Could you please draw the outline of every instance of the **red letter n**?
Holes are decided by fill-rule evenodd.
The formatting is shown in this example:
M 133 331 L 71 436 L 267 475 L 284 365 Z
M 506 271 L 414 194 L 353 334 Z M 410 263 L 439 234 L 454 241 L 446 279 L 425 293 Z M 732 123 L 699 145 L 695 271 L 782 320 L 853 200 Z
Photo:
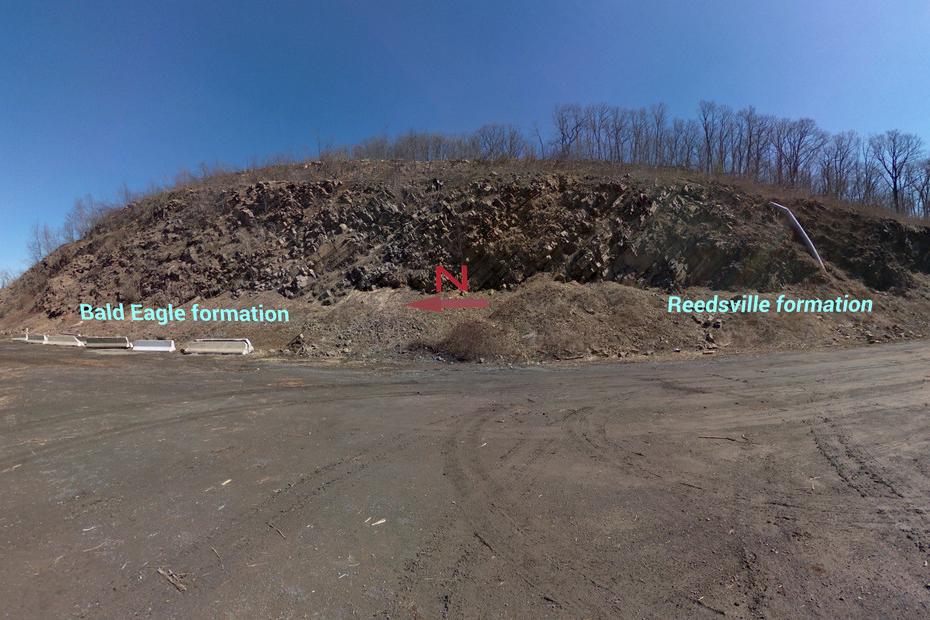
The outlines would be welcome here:
M 461 270 L 460 280 L 458 280 L 446 269 L 442 265 L 437 266 L 435 271 L 436 293 L 442 293 L 442 279 L 444 275 L 456 288 L 462 291 L 468 292 L 468 278 L 467 265 L 462 263 Z

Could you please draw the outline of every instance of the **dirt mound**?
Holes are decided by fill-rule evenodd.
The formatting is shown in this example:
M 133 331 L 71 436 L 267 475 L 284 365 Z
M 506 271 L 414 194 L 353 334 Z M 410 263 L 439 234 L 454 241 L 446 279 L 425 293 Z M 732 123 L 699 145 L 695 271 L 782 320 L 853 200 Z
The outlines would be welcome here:
M 524 297 L 519 310 L 512 309 L 520 295 L 475 320 L 491 324 L 452 324 L 438 341 L 422 316 L 398 318 L 393 349 L 422 346 L 463 359 L 491 357 L 531 359 L 581 355 L 604 349 L 614 353 L 661 345 L 653 336 L 662 305 L 648 310 L 643 325 L 613 322 L 612 293 L 581 287 L 533 302 L 547 307 L 545 327 L 524 324 L 532 295 L 553 293 L 524 283 L 539 275 L 555 286 L 557 282 L 624 284 L 624 304 L 635 296 L 626 289 L 657 292 L 700 288 L 735 291 L 781 291 L 788 287 L 828 291 L 875 290 L 919 298 L 930 266 L 930 229 L 847 209 L 828 208 L 815 201 L 788 201 L 808 230 L 829 269 L 822 271 L 767 202 L 779 196 L 755 194 L 689 174 L 631 172 L 600 165 L 561 167 L 548 163 L 495 166 L 465 162 L 432 163 L 360 162 L 336 170 L 318 166 L 291 168 L 277 180 L 249 181 L 238 175 L 153 196 L 110 215 L 83 239 L 59 248 L 0 296 L 0 321 L 9 328 L 41 319 L 73 323 L 78 303 L 133 302 L 182 305 L 193 300 L 273 294 L 301 314 L 318 315 L 322 307 L 358 303 L 353 293 L 387 289 L 433 291 L 435 265 L 468 265 L 472 291 L 516 291 Z M 302 352 L 322 351 L 320 330 L 303 329 L 304 339 L 292 347 Z M 604 330 L 587 330 L 585 322 L 598 322 Z M 293 324 L 286 341 L 302 328 Z M 599 334 L 585 343 L 585 334 Z

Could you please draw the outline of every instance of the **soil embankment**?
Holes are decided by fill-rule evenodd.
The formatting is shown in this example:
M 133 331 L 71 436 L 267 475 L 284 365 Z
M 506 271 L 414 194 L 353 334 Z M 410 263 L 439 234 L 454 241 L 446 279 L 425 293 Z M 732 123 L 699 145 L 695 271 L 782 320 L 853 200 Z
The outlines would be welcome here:
M 264 351 L 286 350 L 305 356 L 333 359 L 384 359 L 427 354 L 468 360 L 542 360 L 646 355 L 650 353 L 808 347 L 920 337 L 930 329 L 925 311 L 930 289 L 930 228 L 848 207 L 809 200 L 788 200 L 768 190 L 749 191 L 686 173 L 623 170 L 605 165 L 355 162 L 337 165 L 310 164 L 223 176 L 147 198 L 109 215 L 83 239 L 59 248 L 0 295 L 0 327 L 10 331 L 71 329 L 88 333 L 117 331 L 133 336 L 247 335 Z M 872 314 L 740 315 L 668 314 L 664 302 L 669 292 L 695 296 L 761 294 L 827 299 L 841 295 L 874 300 Z M 291 320 L 285 325 L 80 322 L 79 303 L 231 307 L 288 308 Z M 455 273 L 467 263 L 471 295 L 490 299 L 488 309 L 424 314 L 403 305 L 434 290 L 434 268 L 442 264 Z M 792 207 L 821 253 L 827 270 L 821 270 L 776 211 L 767 205 L 774 198 Z

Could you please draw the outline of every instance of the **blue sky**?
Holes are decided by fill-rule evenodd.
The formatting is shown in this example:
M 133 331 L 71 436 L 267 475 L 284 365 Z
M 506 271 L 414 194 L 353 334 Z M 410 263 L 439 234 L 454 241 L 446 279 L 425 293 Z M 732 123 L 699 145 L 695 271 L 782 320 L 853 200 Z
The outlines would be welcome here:
M 182 168 L 195 168 L 200 162 L 238 164 L 277 153 L 314 154 L 318 143 L 347 143 L 375 134 L 421 129 L 459 132 L 490 122 L 547 127 L 554 104 L 569 102 L 640 106 L 664 100 L 675 115 L 692 116 L 699 100 L 710 99 L 736 107 L 753 103 L 760 111 L 793 117 L 810 116 L 828 130 L 855 129 L 866 134 L 896 127 L 930 138 L 930 2 L 913 0 L 890 3 L 827 0 L 631 2 L 509 2 L 195 2 L 0 2 L 0 268 L 24 268 L 27 232 L 35 221 L 58 225 L 76 197 L 86 194 L 109 200 L 124 182 L 135 191 L 170 180 Z

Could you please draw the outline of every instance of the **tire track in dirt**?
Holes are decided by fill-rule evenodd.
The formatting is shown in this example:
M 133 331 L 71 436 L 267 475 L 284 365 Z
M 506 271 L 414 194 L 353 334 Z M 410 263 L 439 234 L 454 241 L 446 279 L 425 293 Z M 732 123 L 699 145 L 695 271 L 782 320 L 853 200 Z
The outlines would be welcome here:
M 183 423 L 212 419 L 244 412 L 304 404 L 287 394 L 287 398 L 271 402 L 251 403 L 246 405 L 223 407 L 145 421 L 134 422 L 110 428 L 96 429 L 77 435 L 72 435 L 20 452 L 0 458 L 0 469 L 15 465 L 28 463 L 47 455 L 97 442 L 102 439 L 110 439 L 127 435 L 139 431 L 148 431 Z M 448 395 L 447 391 L 437 390 L 433 392 L 412 391 L 405 393 L 388 393 L 349 398 L 333 397 L 321 399 L 313 398 L 312 406 L 357 400 L 381 399 L 413 396 Z M 75 422 L 104 415 L 120 415 L 113 411 L 109 412 L 76 417 Z M 161 411 L 162 407 L 152 407 L 153 411 Z M 28 444 L 19 444 L 11 448 Z
M 635 462 L 632 457 L 646 458 L 643 453 L 617 445 L 608 438 L 606 428 L 608 412 L 590 407 L 582 407 L 565 418 L 563 426 L 567 436 L 574 442 L 578 449 L 596 462 L 614 468 L 627 475 L 641 475 L 648 478 L 663 478 L 664 476 L 655 471 L 659 466 L 646 467 L 643 463 Z
M 253 411 L 266 407 L 278 407 L 289 403 L 275 403 L 251 404 L 232 407 L 224 407 L 152 420 L 126 424 L 113 428 L 101 429 L 74 436 L 69 436 L 43 444 L 35 448 L 29 448 L 27 453 L 20 453 L 0 459 L 0 467 L 14 463 L 27 463 L 51 454 L 89 444 L 94 444 L 103 439 L 110 439 L 125 436 L 136 432 L 152 430 L 177 424 L 211 419 L 249 411 Z
M 374 615 L 385 619 L 408 615 L 412 618 L 428 618 L 432 617 L 429 613 L 423 612 L 417 607 L 415 601 L 418 586 L 422 588 L 428 578 L 424 576 L 431 567 L 434 575 L 440 571 L 435 565 L 445 561 L 448 557 L 436 557 L 451 546 L 451 541 L 456 535 L 455 528 L 458 523 L 458 511 L 450 511 L 441 517 L 425 542 L 418 546 L 412 557 L 406 560 L 401 573 L 394 588 L 392 599 L 387 609 L 383 609 Z M 460 545 L 461 554 L 453 566 L 449 568 L 449 576 L 442 579 L 438 585 L 443 589 L 453 587 L 463 577 L 459 565 L 464 562 L 469 552 L 469 545 Z M 447 617 L 452 604 L 452 598 L 449 592 L 437 596 L 442 610 L 442 617 Z
M 17 432 L 43 428 L 61 422 L 84 421 L 101 417 L 120 415 L 119 411 L 107 410 L 103 409 L 98 411 L 83 413 L 73 412 L 45 417 L 31 421 L 17 424 L 5 430 L 7 432 Z M 393 398 L 413 396 L 448 396 L 450 391 L 439 389 L 420 389 L 422 390 L 389 391 L 371 394 L 362 394 L 351 396 L 343 395 L 320 398 L 314 395 L 313 404 L 327 404 L 335 402 L 363 401 L 375 399 Z M 266 395 L 269 391 L 267 387 L 244 390 L 237 390 L 219 393 L 213 398 L 225 400 L 233 398 L 243 398 L 261 395 Z M 286 391 L 311 390 L 320 389 L 320 386 L 308 385 L 295 386 L 279 385 L 274 389 L 282 392 Z M 163 404 L 139 410 L 135 404 L 127 403 L 126 407 L 132 407 L 136 409 L 135 413 L 140 414 L 164 410 Z M 349 386 L 329 385 L 322 387 L 334 389 L 344 388 Z
M 461 518 L 467 524 L 486 555 L 490 553 L 507 565 L 509 576 L 525 585 L 537 598 L 540 604 L 556 608 L 558 613 L 578 617 L 620 613 L 620 595 L 593 575 L 597 569 L 579 551 L 578 546 L 561 540 L 563 532 L 557 527 L 539 527 L 540 520 L 524 506 L 522 499 L 532 487 L 535 476 L 530 470 L 555 444 L 556 439 L 540 440 L 528 451 L 511 451 L 511 460 L 519 458 L 516 467 L 507 469 L 507 479 L 499 484 L 490 475 L 474 448 L 481 432 L 487 425 L 494 412 L 490 411 L 476 416 L 467 424 L 462 424 L 453 429 L 446 443 L 446 472 L 460 500 Z M 543 426 L 559 431 L 566 418 L 576 414 L 579 410 L 575 409 L 564 415 L 547 421 Z M 452 589 L 446 596 L 454 604 L 456 591 Z M 478 553 L 469 553 L 468 562 L 474 562 Z
M 567 436 L 573 440 L 580 451 L 596 462 L 612 469 L 622 476 L 635 479 L 639 478 L 653 482 L 660 478 L 668 493 L 681 496 L 687 504 L 691 504 L 696 489 L 702 496 L 713 495 L 727 502 L 742 502 L 747 505 L 741 510 L 736 510 L 730 518 L 744 523 L 742 530 L 751 532 L 751 527 L 741 515 L 754 514 L 745 499 L 719 489 L 709 490 L 692 484 L 693 476 L 683 476 L 680 469 L 674 466 L 674 445 L 681 449 L 679 440 L 664 449 L 673 451 L 658 461 L 645 453 L 612 440 L 606 430 L 612 414 L 611 409 L 602 407 L 583 407 L 575 414 L 566 417 L 564 426 Z M 733 551 L 738 558 L 743 577 L 739 585 L 739 602 L 752 618 L 759 619 L 766 617 L 763 609 L 765 594 L 762 585 L 765 581 L 755 555 L 740 538 L 739 545 L 733 545 Z M 711 613 L 717 616 L 726 616 L 725 605 L 697 596 L 682 587 L 672 587 L 674 594 L 665 602 L 677 606 L 684 604 L 692 609 L 692 613 Z M 745 393 L 726 392 L 737 398 L 746 399 Z M 654 445 L 655 439 L 648 441 L 654 450 L 664 451 L 662 447 Z M 705 393 L 700 390 L 684 389 L 692 395 Z M 725 391 L 715 389 L 712 394 L 716 396 Z M 720 595 L 727 597 L 726 591 L 716 591 Z M 673 384 L 665 381 L 666 388 Z M 746 444 L 743 449 L 752 447 Z
M 416 587 L 422 586 L 425 573 L 447 575 L 439 580 L 440 591 L 432 594 L 443 618 L 452 617 L 461 617 L 464 611 L 460 594 L 460 586 L 468 580 L 472 564 L 479 561 L 481 552 L 492 548 L 463 515 L 460 499 L 455 510 L 448 512 L 431 532 L 427 541 L 419 547 L 412 558 L 405 563 L 390 610 L 383 610 L 378 615 L 385 618 L 397 617 L 400 613 L 408 613 L 417 618 L 430 616 L 421 616 L 413 601 L 417 596 Z M 527 448 L 526 433 L 521 431 L 517 440 L 498 459 L 502 466 L 515 462 L 510 468 L 520 480 L 525 477 L 527 469 L 552 447 L 553 440 L 548 440 L 529 446 L 528 454 L 520 458 L 520 452 Z M 456 444 L 464 441 L 458 438 L 467 426 L 465 416 L 461 416 L 456 422 L 446 438 L 443 448 L 446 459 L 445 475 L 457 476 L 448 467 L 449 456 L 460 449 Z M 500 413 L 495 405 L 468 414 L 478 418 L 476 426 L 483 427 L 489 418 Z M 468 433 L 466 440 L 470 446 L 477 446 L 477 431 Z M 450 556 L 441 553 L 448 548 L 456 549 L 458 553 Z M 490 478 L 485 473 L 482 477 L 482 484 L 491 484 Z
M 449 576 L 443 583 L 443 591 L 440 597 L 442 604 L 442 617 L 459 617 L 463 610 L 459 594 L 465 576 L 472 573 L 471 566 L 481 560 L 481 556 L 489 551 L 493 554 L 497 553 L 476 526 L 468 504 L 471 493 L 464 472 L 458 465 L 459 454 L 467 449 L 476 450 L 478 445 L 477 440 L 478 432 L 498 410 L 493 406 L 474 412 L 472 424 L 462 417 L 450 430 L 443 445 L 444 463 L 444 475 L 450 479 L 456 492 L 458 509 L 451 519 L 462 529 L 454 542 L 459 551 L 458 557 L 451 568 Z M 516 461 L 516 466 L 509 469 L 516 474 L 516 480 L 522 479 L 531 465 L 540 458 L 547 448 L 549 442 L 541 442 L 547 445 L 532 445 L 528 455 Z M 525 434 L 508 450 L 509 458 L 504 461 L 513 461 L 526 444 Z M 515 570 L 519 579 L 535 590 L 537 585 L 521 570 Z M 479 487 L 491 484 L 490 477 L 483 471 L 478 473 Z M 515 532 L 521 531 L 519 526 L 511 521 L 508 515 L 501 515 Z M 452 528 L 440 533 L 440 539 L 448 542 Z M 424 570 L 431 565 L 426 563 L 417 568 Z M 431 558 L 435 564 L 437 558 Z
M 764 607 L 765 603 L 765 591 L 763 585 L 767 580 L 764 576 L 760 576 L 761 570 L 759 566 L 757 555 L 745 546 L 742 546 L 740 560 L 745 574 L 746 584 L 746 595 L 748 602 L 748 608 L 752 617 L 758 620 L 766 618 Z
M 930 520 L 925 512 L 927 488 L 917 490 L 913 489 L 906 474 L 896 476 L 883 465 L 863 446 L 856 443 L 831 418 L 824 418 L 820 424 L 811 427 L 810 432 L 817 449 L 843 483 L 873 505 L 874 509 L 885 529 L 903 534 L 922 554 L 930 550 Z M 918 468 L 915 473 L 922 475 Z
M 860 449 L 850 443 L 849 438 L 837 431 L 835 424 L 828 422 L 826 427 L 812 427 L 810 431 L 818 451 L 827 461 L 839 478 L 850 488 L 864 498 L 890 497 L 903 498 L 902 494 L 878 472 L 876 467 L 865 458 Z
M 379 440 L 357 452 L 320 467 L 285 486 L 280 492 L 274 493 L 232 522 L 199 537 L 178 553 L 164 560 L 167 566 L 179 567 L 199 579 L 190 588 L 191 595 L 201 591 L 216 591 L 230 576 L 225 572 L 214 572 L 216 558 L 211 549 L 223 549 L 223 563 L 231 564 L 249 557 L 257 548 L 266 546 L 268 536 L 277 536 L 276 531 L 280 531 L 285 539 L 306 520 L 302 512 L 311 502 L 330 492 L 337 485 L 348 482 L 379 462 L 395 458 L 406 450 L 420 443 L 431 434 L 422 430 L 411 433 L 399 433 Z M 163 584 L 155 578 L 139 583 L 131 581 L 112 585 L 121 592 L 116 606 L 131 611 L 125 602 L 141 596 L 152 601 L 149 606 L 135 609 L 131 616 L 156 614 L 162 605 Z M 461 413 L 425 424 L 424 429 L 446 424 Z M 193 598 L 185 600 L 184 604 L 196 606 L 205 602 Z M 274 529 L 270 529 L 269 523 L 274 523 Z M 176 601 L 172 608 L 179 608 Z

